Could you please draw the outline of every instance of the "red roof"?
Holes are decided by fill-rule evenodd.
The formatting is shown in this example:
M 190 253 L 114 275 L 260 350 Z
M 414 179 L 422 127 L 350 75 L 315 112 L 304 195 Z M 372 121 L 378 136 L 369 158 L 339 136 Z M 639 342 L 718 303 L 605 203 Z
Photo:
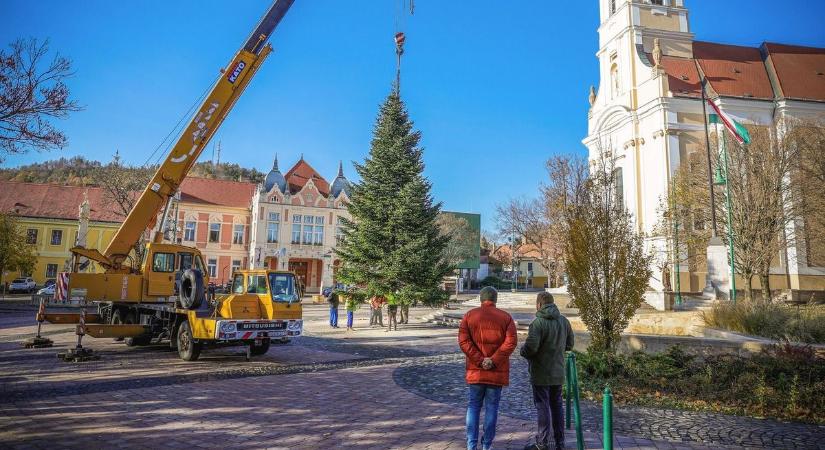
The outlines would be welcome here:
M 90 220 L 94 221 L 119 223 L 123 221 L 125 217 L 118 213 L 118 208 L 111 202 L 107 200 L 107 194 L 102 188 L 94 187 L 67 186 L 52 184 L 29 183 L 6 181 L 0 181 L 0 211 L 7 213 L 13 213 L 25 217 L 78 220 L 79 207 L 84 198 L 82 193 L 87 192 L 90 205 Z
M 825 101 L 825 48 L 817 48 L 768 43 L 764 43 L 763 48 L 765 53 L 769 56 L 771 64 L 777 76 L 781 97 L 794 99 L 805 100 Z
M 190 177 L 183 180 L 180 189 L 182 202 L 195 203 L 244 208 L 249 208 L 257 185 L 254 183 Z
M 314 184 L 322 195 L 329 196 L 329 183 L 313 168 L 305 161 L 301 159 L 287 172 L 285 176 L 290 193 L 294 194 L 300 191 L 306 184 L 309 179 L 312 179 Z
M 668 78 L 670 91 L 676 96 L 683 97 L 701 97 L 701 84 L 698 70 L 693 59 L 667 56 L 663 56 L 661 60 L 661 65 L 667 74 Z
M 760 49 L 756 48 L 695 41 L 693 45 L 694 56 L 708 81 L 715 92 L 722 96 L 764 99 L 774 100 L 774 94 Z

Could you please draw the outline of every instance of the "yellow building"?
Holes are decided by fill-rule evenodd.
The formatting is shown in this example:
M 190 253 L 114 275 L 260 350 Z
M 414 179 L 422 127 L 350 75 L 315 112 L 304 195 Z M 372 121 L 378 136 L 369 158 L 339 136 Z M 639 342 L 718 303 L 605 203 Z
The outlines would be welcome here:
M 84 192 L 87 193 L 90 207 L 90 217 L 86 241 L 86 247 L 104 250 L 122 221 L 124 217 L 117 213 L 117 208 L 105 200 L 105 194 L 101 188 L 0 181 L 0 211 L 17 216 L 19 224 L 26 234 L 28 242 L 36 247 L 37 257 L 36 266 L 30 274 L 21 274 L 17 272 L 7 272 L 3 278 L 5 283 L 19 276 L 31 276 L 40 287 L 48 280 L 56 278 L 57 273 L 68 269 L 67 263 L 70 257 L 70 249 L 76 244 L 79 227 L 79 209 L 84 199 Z M 92 271 L 100 271 L 93 263 L 87 270 Z

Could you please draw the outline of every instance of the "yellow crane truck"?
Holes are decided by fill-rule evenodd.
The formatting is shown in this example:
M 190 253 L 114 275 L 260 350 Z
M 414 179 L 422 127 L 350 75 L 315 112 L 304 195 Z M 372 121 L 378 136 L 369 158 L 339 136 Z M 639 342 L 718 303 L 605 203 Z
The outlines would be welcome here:
M 201 253 L 195 248 L 163 242 L 165 210 L 151 243 L 147 244 L 141 261 L 136 261 L 134 249 L 147 229 L 154 229 L 162 208 L 168 209 L 169 202 L 211 138 L 272 50 L 267 40 L 290 8 L 294 0 L 275 0 L 240 50 L 221 73 L 202 104 L 154 175 L 108 246 L 102 253 L 95 249 L 79 247 L 72 248 L 72 267 L 65 290 L 67 300 L 85 305 L 97 305 L 97 314 L 87 314 L 84 307 L 79 313 L 47 314 L 42 305 L 38 313 L 38 322 L 77 323 L 78 345 L 66 354 L 63 359 L 80 360 L 95 357 L 90 350 L 82 348 L 81 336 L 124 338 L 127 345 L 141 345 L 168 340 L 185 361 L 197 360 L 203 345 L 248 345 L 247 356 L 265 354 L 273 340 L 287 340 L 302 333 L 301 289 L 294 273 L 268 270 L 243 270 L 234 272 L 230 295 L 207 300 L 206 289 L 208 282 Z M 96 262 L 105 269 L 103 273 L 86 273 L 79 271 L 85 259 Z

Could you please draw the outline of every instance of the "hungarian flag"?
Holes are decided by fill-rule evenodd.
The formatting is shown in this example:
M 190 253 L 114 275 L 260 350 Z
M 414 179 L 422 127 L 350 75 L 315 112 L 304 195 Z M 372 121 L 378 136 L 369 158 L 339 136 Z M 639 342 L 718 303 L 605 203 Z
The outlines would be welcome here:
M 748 144 L 752 141 L 748 131 L 741 123 L 736 121 L 729 115 L 723 112 L 714 102 L 707 98 L 707 102 L 715 112 L 710 114 L 709 122 L 716 124 L 722 123 L 726 128 L 740 144 Z

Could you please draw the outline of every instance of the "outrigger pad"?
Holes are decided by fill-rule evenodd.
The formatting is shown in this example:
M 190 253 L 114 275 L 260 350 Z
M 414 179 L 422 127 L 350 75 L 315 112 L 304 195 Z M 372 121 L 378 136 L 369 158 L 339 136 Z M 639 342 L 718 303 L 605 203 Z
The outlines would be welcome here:
M 26 340 L 22 342 L 23 348 L 47 348 L 53 346 L 53 342 L 51 339 L 40 337 L 34 337 Z
M 85 348 L 73 348 L 75 349 L 70 349 L 63 353 L 58 353 L 57 356 L 66 362 L 82 362 L 100 360 L 100 356 L 93 353 L 93 350 Z

